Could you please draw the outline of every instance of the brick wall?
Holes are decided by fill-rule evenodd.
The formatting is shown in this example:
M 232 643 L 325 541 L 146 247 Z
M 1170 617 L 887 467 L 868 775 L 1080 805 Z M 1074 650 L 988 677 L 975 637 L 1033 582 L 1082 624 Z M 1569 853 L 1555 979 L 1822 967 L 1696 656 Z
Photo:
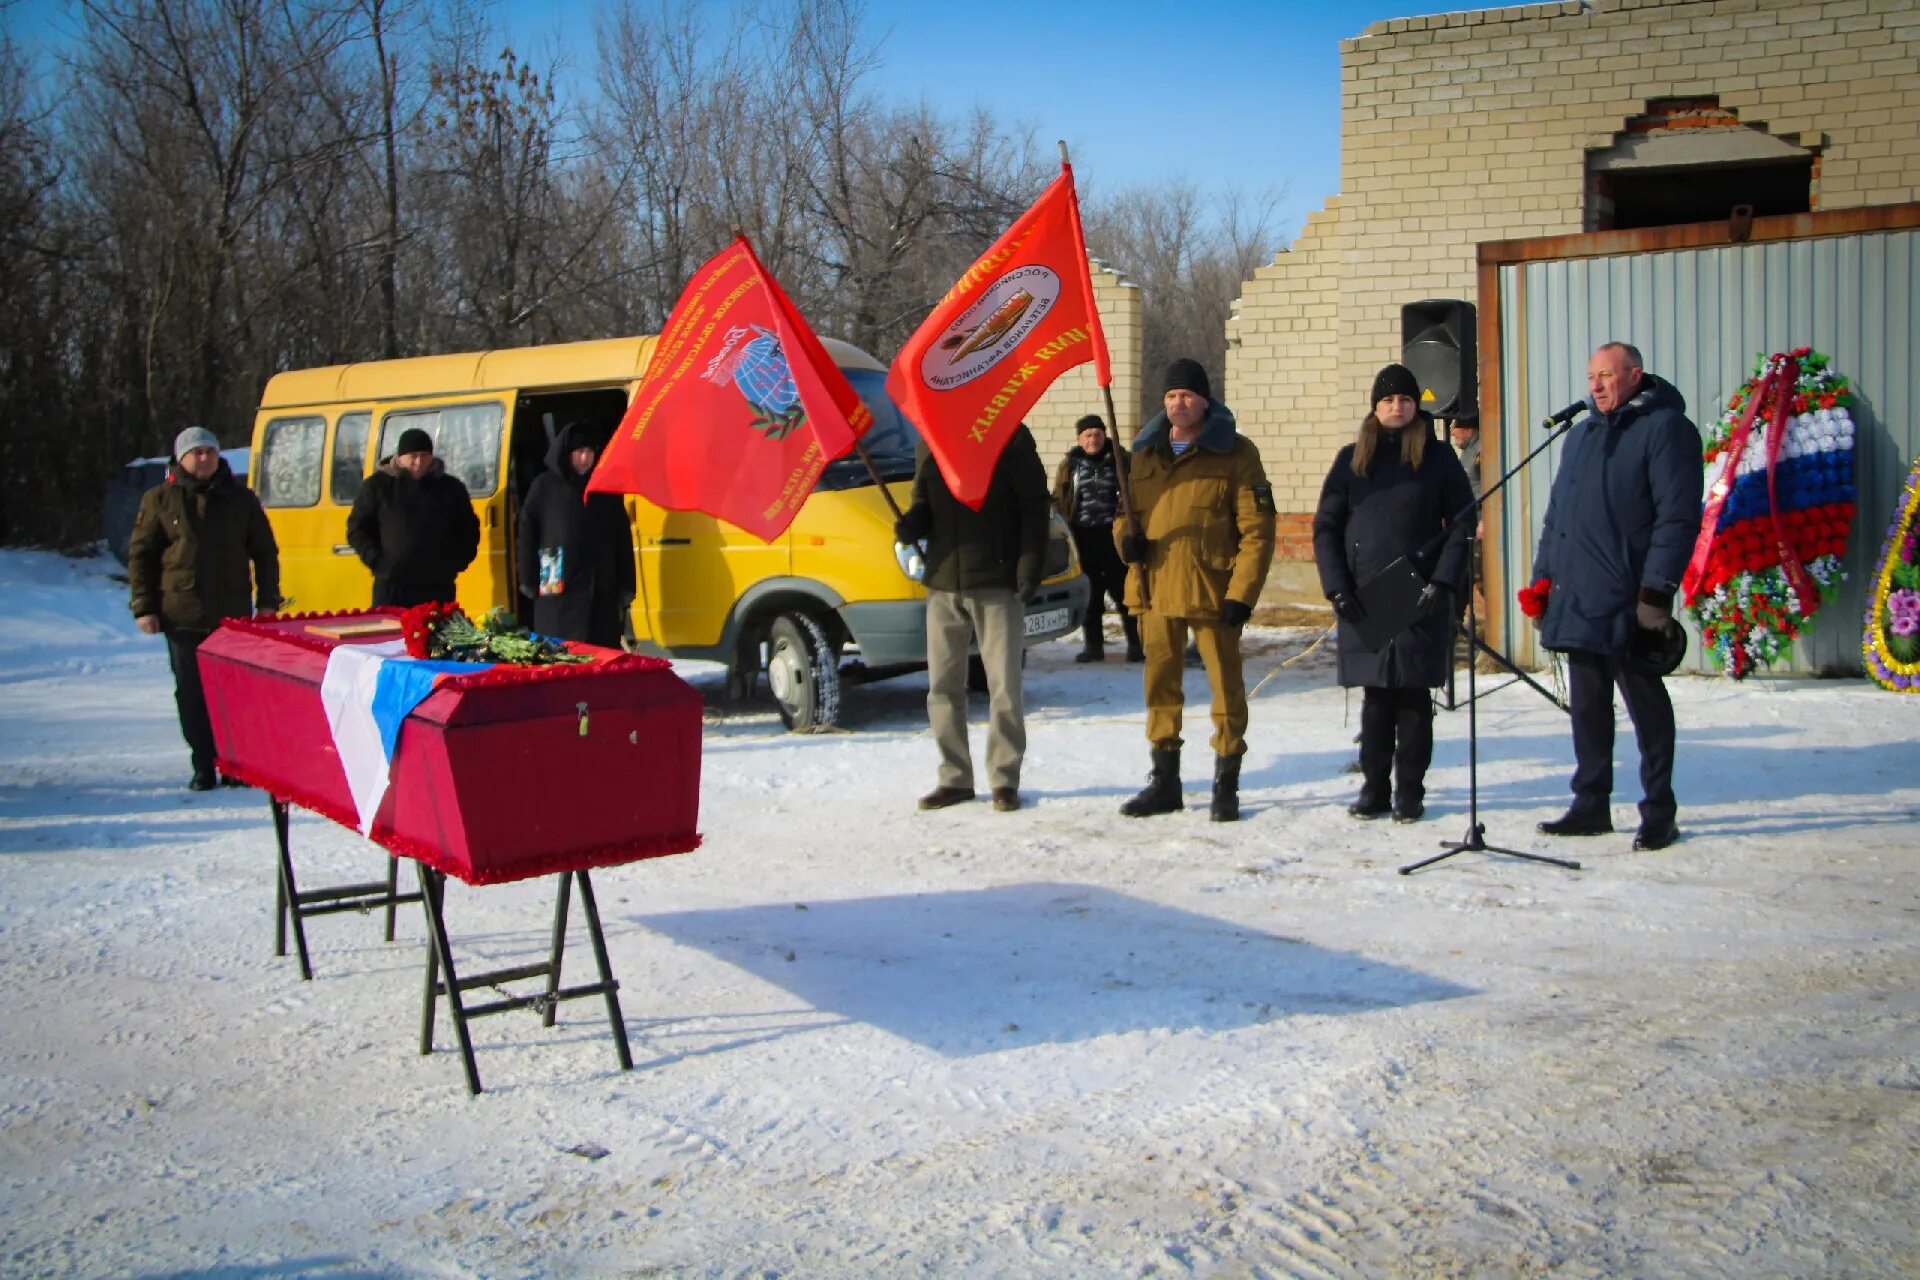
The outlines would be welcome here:
M 1581 232 L 1586 209 L 1587 152 L 1606 149 L 1653 98 L 1711 97 L 1744 122 L 1818 152 L 1812 206 L 1827 210 L 1920 200 L 1920 0 L 1570 0 L 1566 2 L 1391 20 L 1342 43 L 1342 191 L 1309 219 L 1294 244 L 1248 281 L 1229 327 L 1228 377 L 1242 429 L 1261 446 L 1282 513 L 1309 513 L 1332 454 L 1355 432 L 1374 371 L 1399 356 L 1401 304 L 1436 296 L 1476 300 L 1476 245 L 1482 241 Z M 1289 595 L 1312 576 L 1282 565 L 1269 591 Z

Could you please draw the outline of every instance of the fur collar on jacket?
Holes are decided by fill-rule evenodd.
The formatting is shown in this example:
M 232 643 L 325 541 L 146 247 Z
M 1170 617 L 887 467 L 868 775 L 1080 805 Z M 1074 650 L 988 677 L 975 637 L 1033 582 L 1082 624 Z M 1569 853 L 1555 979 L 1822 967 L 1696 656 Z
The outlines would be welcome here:
M 1206 417 L 1194 442 L 1200 447 L 1216 453 L 1228 453 L 1234 448 L 1237 432 L 1236 421 L 1230 409 L 1222 403 L 1210 401 Z M 1132 451 L 1140 452 L 1157 447 L 1168 439 L 1169 421 L 1164 410 L 1155 415 L 1142 429 L 1135 441 Z

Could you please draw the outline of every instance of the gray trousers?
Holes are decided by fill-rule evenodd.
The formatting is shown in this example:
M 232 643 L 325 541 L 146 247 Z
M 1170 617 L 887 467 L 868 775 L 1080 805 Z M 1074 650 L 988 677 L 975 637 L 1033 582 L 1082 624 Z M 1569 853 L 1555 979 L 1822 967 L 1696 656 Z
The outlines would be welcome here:
M 989 687 L 987 766 L 990 788 L 1018 788 L 1025 747 L 1021 659 L 1024 646 L 1024 608 L 1010 588 L 988 589 L 959 592 L 929 590 L 927 600 L 928 716 L 939 755 L 938 785 L 972 789 L 975 785 L 967 728 L 967 672 L 970 635 L 976 639 Z

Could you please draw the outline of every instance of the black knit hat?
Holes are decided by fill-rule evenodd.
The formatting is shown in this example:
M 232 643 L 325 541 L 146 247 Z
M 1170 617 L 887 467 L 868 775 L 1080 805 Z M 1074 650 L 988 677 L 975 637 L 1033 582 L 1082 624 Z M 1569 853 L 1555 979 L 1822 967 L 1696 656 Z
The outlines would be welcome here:
M 1204 368 L 1195 360 L 1185 357 L 1176 359 L 1169 364 L 1164 379 L 1163 394 L 1175 390 L 1189 390 L 1212 402 L 1213 398 L 1208 376 Z
M 1371 408 L 1387 397 L 1395 395 L 1404 395 L 1419 403 L 1421 391 L 1415 375 L 1403 364 L 1394 363 L 1381 368 L 1373 382 L 1367 407 Z
M 433 439 L 425 430 L 416 427 L 403 430 L 398 439 L 395 449 L 395 456 L 418 452 L 434 453 Z
M 1076 436 L 1085 431 L 1095 429 L 1105 432 L 1106 428 L 1106 421 L 1098 414 L 1087 414 L 1078 419 L 1074 428 Z

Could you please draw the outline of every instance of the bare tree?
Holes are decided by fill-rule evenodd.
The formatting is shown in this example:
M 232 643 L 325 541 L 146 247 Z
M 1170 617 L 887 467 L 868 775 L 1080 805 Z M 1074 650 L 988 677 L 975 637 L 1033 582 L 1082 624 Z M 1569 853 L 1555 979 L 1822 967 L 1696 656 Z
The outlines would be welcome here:
M 1191 182 L 1179 181 L 1131 189 L 1091 204 L 1085 217 L 1091 252 L 1117 266 L 1144 291 L 1143 363 L 1148 375 L 1143 381 L 1141 412 L 1148 417 L 1160 408 L 1157 373 L 1178 355 L 1197 359 L 1218 378 L 1224 379 L 1226 322 L 1243 284 L 1279 245 L 1278 208 L 1284 192 L 1273 189 L 1252 197 L 1235 190 L 1209 202 Z M 1215 386 L 1225 399 L 1229 393 L 1223 381 Z

